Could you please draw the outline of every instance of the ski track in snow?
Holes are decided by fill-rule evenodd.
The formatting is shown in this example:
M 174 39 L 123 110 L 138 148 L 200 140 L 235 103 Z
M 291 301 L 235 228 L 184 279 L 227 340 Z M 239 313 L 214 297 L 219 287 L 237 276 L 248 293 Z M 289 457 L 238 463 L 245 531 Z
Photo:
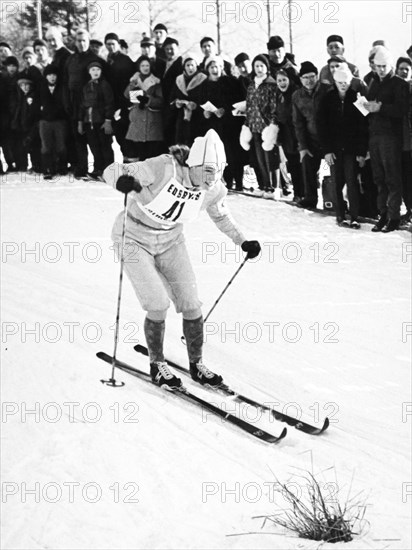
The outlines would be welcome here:
M 110 376 L 110 367 L 95 357 L 97 350 L 112 353 L 119 266 L 111 249 L 110 232 L 115 216 L 122 208 L 122 196 L 103 184 L 71 182 L 67 177 L 55 184 L 28 176 L 22 180 L 16 175 L 2 179 L 2 449 L 2 481 L 17 494 L 2 495 L 3 547 L 9 549 L 66 549 L 209 548 L 316 549 L 320 543 L 299 539 L 254 517 L 272 514 L 286 504 L 280 495 L 274 499 L 270 488 L 275 478 L 284 482 L 311 469 L 325 482 L 337 483 L 340 497 L 365 492 L 368 525 L 362 538 L 323 547 L 363 549 L 410 548 L 409 501 L 402 491 L 410 481 L 410 417 L 402 416 L 410 399 L 410 341 L 405 332 L 410 321 L 410 293 L 411 257 L 404 254 L 410 244 L 410 233 L 372 234 L 367 223 L 358 232 L 336 227 L 334 219 L 267 201 L 232 195 L 226 200 L 246 236 L 265 242 L 261 259 L 246 264 L 213 313 L 206 328 L 205 362 L 241 393 L 303 415 L 311 424 L 329 414 L 332 426 L 320 437 L 308 436 L 288 427 L 288 436 L 276 446 L 268 446 L 213 417 L 119 371 L 115 377 L 127 383 L 123 388 L 110 388 L 99 381 Z M 243 258 L 204 214 L 185 231 L 206 314 Z M 147 369 L 147 360 L 133 351 L 132 346 L 142 340 L 143 315 L 128 281 L 124 281 L 118 358 Z M 278 434 L 284 425 L 251 408 L 243 407 L 196 387 L 194 391 Z M 180 343 L 181 318 L 170 308 L 164 348 L 171 359 L 185 363 L 185 347 Z M 97 483 L 101 491 L 99 502 L 91 502 L 96 492 L 81 495 L 86 483 Z M 23 502 L 24 482 L 29 490 L 39 483 L 39 499 L 29 493 Z M 24 414 L 24 407 L 31 409 L 39 402 L 40 417 Z M 77 483 L 71 500 L 67 483 Z M 36 254 L 24 254 L 24 246 L 32 251 L 39 242 Z M 102 417 L 93 423 L 90 417 L 98 410 Z M 66 403 L 78 403 L 72 415 Z M 38 327 L 38 336 L 23 331 Z M 51 421 L 59 410 L 63 415 L 55 422 Z M 42 491 L 51 483 L 45 499 Z

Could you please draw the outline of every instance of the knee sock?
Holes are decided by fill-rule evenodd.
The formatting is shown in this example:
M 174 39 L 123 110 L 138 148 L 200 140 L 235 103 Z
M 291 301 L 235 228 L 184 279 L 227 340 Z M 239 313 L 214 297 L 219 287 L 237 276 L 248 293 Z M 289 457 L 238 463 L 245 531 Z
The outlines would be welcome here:
M 146 340 L 149 353 L 150 363 L 157 362 L 164 362 L 163 345 L 165 329 L 165 321 L 154 321 L 146 317 L 144 323 L 144 332 Z
M 198 318 L 193 320 L 183 319 L 183 333 L 186 340 L 187 349 L 190 363 L 195 363 L 199 362 L 202 358 L 203 338 L 203 317 L 201 316 Z

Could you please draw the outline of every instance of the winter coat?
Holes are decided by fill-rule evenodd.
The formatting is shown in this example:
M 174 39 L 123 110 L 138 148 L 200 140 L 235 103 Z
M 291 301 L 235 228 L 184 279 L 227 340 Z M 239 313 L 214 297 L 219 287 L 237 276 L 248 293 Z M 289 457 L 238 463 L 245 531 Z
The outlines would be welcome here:
M 253 79 L 247 90 L 246 105 L 246 116 L 245 125 L 248 126 L 252 133 L 261 133 L 265 127 L 272 123 L 277 123 L 276 110 L 276 81 L 269 75 L 258 87 Z
M 182 143 L 190 146 L 197 135 L 198 128 L 201 123 L 200 115 L 202 117 L 201 109 L 194 99 L 197 98 L 196 90 L 207 78 L 203 72 L 198 72 L 190 78 L 183 73 L 176 78 L 175 85 L 171 93 L 170 102 L 177 113 L 176 124 L 175 143 Z M 176 100 L 184 100 L 191 103 L 188 107 L 184 106 L 180 108 L 176 107 Z
M 103 77 L 105 77 L 107 70 L 107 66 L 106 62 L 95 54 L 90 49 L 85 52 L 77 52 L 72 55 L 68 56 L 65 66 L 64 73 L 65 103 L 66 110 L 71 120 L 75 121 L 79 120 L 79 111 L 83 88 L 90 78 L 87 68 L 92 61 L 98 61 L 103 67 Z
M 38 98 L 34 92 L 32 91 L 26 94 L 19 90 L 16 108 L 11 124 L 12 129 L 25 136 L 33 136 L 37 129 L 37 123 L 40 117 L 40 104 Z
M 99 79 L 97 80 L 91 80 L 83 87 L 79 111 L 79 121 L 87 122 L 93 125 L 103 124 L 104 120 L 112 120 L 114 113 L 114 96 L 113 91 L 109 83 L 103 79 Z
M 130 79 L 135 72 L 134 64 L 128 55 L 126 55 L 119 51 L 114 54 L 109 55 L 107 60 L 108 66 L 108 80 L 112 87 L 115 99 L 115 110 L 120 109 L 126 109 L 128 105 L 128 102 L 124 96 L 124 92 L 130 81 Z
M 26 78 L 32 81 L 33 83 L 33 88 L 36 92 L 40 87 L 42 80 L 43 82 L 43 77 L 41 71 L 35 66 L 33 65 L 29 67 L 24 69 L 18 73 L 18 79 L 22 78 Z
M 163 141 L 164 137 L 162 110 L 164 103 L 161 84 L 159 79 L 152 74 L 143 81 L 138 72 L 132 77 L 131 82 L 125 91 L 125 97 L 129 99 L 129 92 L 136 90 L 143 90 L 145 95 L 150 99 L 142 109 L 140 104 L 134 104 L 130 111 L 129 117 L 130 123 L 126 139 L 136 142 Z
M 383 102 L 380 111 L 375 113 L 371 113 L 367 116 L 369 124 L 369 133 L 371 137 L 376 136 L 385 136 L 400 140 L 403 140 L 403 118 L 408 115 L 409 105 L 409 88 L 407 83 L 403 80 L 395 75 L 393 70 L 381 80 L 380 78 L 372 80 L 367 93 L 367 100 L 372 101 Z
M 170 66 L 166 65 L 165 71 L 163 75 L 161 83 L 164 100 L 167 106 L 170 102 L 170 96 L 178 75 L 182 74 L 183 70 L 183 59 L 180 55 Z
M 45 78 L 41 83 L 39 92 L 40 110 L 40 119 L 47 121 L 65 120 L 67 117 L 64 107 L 64 91 L 62 86 L 58 80 L 52 94 L 48 83 Z
M 63 45 L 62 47 L 55 51 L 53 58 L 52 64 L 57 68 L 58 72 L 58 76 L 62 79 L 64 75 L 65 65 L 68 58 L 74 53 Z
M 348 89 L 343 100 L 339 95 L 337 88 L 333 87 L 321 100 L 317 114 L 317 127 L 322 149 L 325 153 L 336 153 L 342 151 L 346 153 L 353 154 L 365 157 L 367 151 L 368 145 L 367 122 L 365 118 L 353 104 L 357 98 L 357 93 L 351 88 Z
M 286 92 L 282 92 L 277 88 L 276 101 L 276 112 L 279 128 L 278 142 L 283 148 L 286 153 L 296 153 L 298 149 L 298 145 L 295 130 L 293 123 L 292 102 L 292 96 L 296 88 L 294 84 L 291 81 Z
M 226 112 L 220 119 L 213 114 L 208 120 L 204 117 L 202 108 L 201 123 L 201 135 L 203 135 L 210 129 L 214 129 L 223 141 L 233 140 L 238 142 L 240 132 L 240 128 L 243 122 L 242 117 L 233 117 L 232 112 L 232 104 L 242 100 L 242 92 L 240 83 L 235 77 L 222 75 L 217 81 L 211 81 L 208 77 L 198 88 L 197 102 L 199 106 L 209 101 L 217 108 L 223 108 Z
M 298 142 L 298 147 L 299 151 L 307 149 L 312 152 L 320 152 L 320 142 L 316 125 L 316 115 L 319 105 L 321 99 L 327 90 L 327 86 L 318 82 L 311 94 L 303 87 L 295 91 L 292 96 L 292 104 L 293 122 Z

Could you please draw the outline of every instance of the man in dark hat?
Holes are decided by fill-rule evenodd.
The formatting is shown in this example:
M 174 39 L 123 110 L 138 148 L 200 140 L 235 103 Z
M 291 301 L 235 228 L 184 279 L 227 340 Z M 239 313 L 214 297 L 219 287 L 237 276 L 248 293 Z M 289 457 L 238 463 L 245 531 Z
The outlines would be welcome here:
M 350 71 L 348 64 L 345 58 L 341 55 L 335 55 L 330 58 L 327 63 L 328 63 L 329 71 L 332 75 L 332 78 L 336 70 L 345 70 L 346 68 Z M 361 79 L 352 75 L 352 78 L 350 86 L 351 88 L 362 95 L 366 95 L 367 87 L 365 82 Z M 327 80 L 321 83 L 329 86 L 329 89 L 333 89 L 334 85 L 330 84 Z
M 154 40 L 148 37 L 144 37 L 140 43 L 141 50 L 141 54 L 148 57 L 150 61 L 151 66 L 151 70 L 154 75 L 160 79 L 162 79 L 165 71 L 166 65 L 166 61 L 161 58 L 156 56 L 156 48 Z M 137 64 L 139 60 L 137 60 L 136 63 Z
M 103 42 L 97 39 L 91 39 L 90 42 L 90 50 L 98 56 L 101 57 L 101 50 L 103 46 Z
M 217 48 L 215 41 L 210 37 L 203 37 L 200 42 L 200 46 L 204 57 L 202 61 L 199 65 L 199 69 L 206 74 L 205 66 L 207 61 L 210 57 L 215 57 L 216 55 L 220 55 Z M 227 76 L 231 76 L 231 65 L 229 61 L 224 60 L 224 70 Z
M 285 70 L 291 81 L 292 81 L 299 86 L 301 85 L 299 75 L 296 67 L 286 55 L 285 44 L 283 40 L 280 36 L 271 36 L 267 44 L 268 54 L 266 54 L 269 60 L 271 77 L 276 78 L 276 73 L 281 69 Z
M 306 61 L 301 64 L 301 68 L 299 72 L 302 87 L 293 93 L 292 97 L 293 119 L 298 145 L 300 160 L 302 165 L 304 184 L 304 198 L 298 203 L 300 207 L 309 208 L 315 208 L 318 201 L 318 173 L 323 155 L 316 125 L 316 120 L 319 103 L 326 92 L 328 87 L 320 83 L 318 79 L 318 69 L 311 61 Z
M 343 56 L 345 51 L 344 43 L 342 36 L 338 35 L 330 35 L 327 39 L 327 51 L 330 57 L 334 56 L 339 55 Z M 333 77 L 329 70 L 329 66 L 325 65 L 320 72 L 319 79 L 322 83 L 326 83 L 330 85 L 334 85 Z M 350 70 L 355 77 L 359 77 L 359 70 L 356 65 L 355 65 L 347 61 L 346 62 Z
M 158 23 L 153 30 L 153 34 L 155 39 L 156 57 L 163 59 L 165 61 L 167 61 L 167 57 L 164 48 L 164 43 L 168 35 L 168 30 L 166 26 L 162 23 Z

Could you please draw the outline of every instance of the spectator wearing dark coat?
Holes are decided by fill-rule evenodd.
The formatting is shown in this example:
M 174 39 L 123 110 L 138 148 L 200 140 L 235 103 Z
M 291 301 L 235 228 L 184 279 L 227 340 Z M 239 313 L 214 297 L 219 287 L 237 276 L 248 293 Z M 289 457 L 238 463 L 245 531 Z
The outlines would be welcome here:
M 244 94 L 244 98 L 246 100 L 247 90 L 252 81 L 252 75 L 251 77 L 252 69 L 252 64 L 249 57 L 248 53 L 241 52 L 234 59 L 239 75 L 238 79 L 241 84 Z
M 58 75 L 59 71 L 52 63 L 44 69 L 43 78 L 39 90 L 40 112 L 39 131 L 41 143 L 41 150 L 43 166 L 44 179 L 48 180 L 54 177 L 58 174 L 63 175 L 67 173 L 67 156 L 66 152 L 67 138 L 67 122 L 66 113 L 64 107 L 64 93 L 62 83 Z
M 176 82 L 170 97 L 170 101 L 172 108 L 177 110 L 176 125 L 176 129 L 174 143 L 186 145 L 190 147 L 193 143 L 194 139 L 199 135 L 199 128 L 201 121 L 201 107 L 196 103 L 198 88 L 207 78 L 205 74 L 199 70 L 196 62 L 192 57 L 187 57 L 183 64 L 183 73 L 176 78 Z
M 7 71 L 5 63 L 5 61 L 8 57 L 12 56 L 12 50 L 10 46 L 7 42 L 2 41 L 1 43 L 0 41 L 0 72 L 3 76 L 5 75 Z
M 133 62 L 128 55 L 122 53 L 120 46 L 120 39 L 116 33 L 108 33 L 105 37 L 105 46 L 108 51 L 107 63 L 108 65 L 108 80 L 112 87 L 114 95 L 115 107 L 117 114 L 113 123 L 114 134 L 122 152 L 124 158 L 127 157 L 127 153 L 125 143 L 126 134 L 129 126 L 129 112 L 128 108 L 129 104 L 124 95 L 124 92 L 130 81 L 131 77 L 135 71 Z
M 19 74 L 19 78 L 26 78 L 32 81 L 34 87 L 34 91 L 38 91 L 40 84 L 43 80 L 41 71 L 35 66 L 36 59 L 36 55 L 32 47 L 27 47 L 22 50 L 23 67 Z
M 52 57 L 52 64 L 57 68 L 60 81 L 62 81 L 64 76 L 64 70 L 66 62 L 69 56 L 72 55 L 72 51 L 70 50 L 64 45 L 63 38 L 61 31 L 56 27 L 49 27 L 46 33 L 45 38 L 49 48 L 50 53 Z
M 275 162 L 274 149 L 277 135 L 276 96 L 276 82 L 271 76 L 269 70 L 269 63 L 265 55 L 257 55 L 252 62 L 252 75 L 253 79 L 248 88 L 246 100 L 246 120 L 241 132 L 240 141 L 243 148 L 250 151 L 252 161 L 259 187 L 256 191 L 258 195 L 268 194 L 266 198 L 271 198 L 274 192 L 279 164 Z
M 320 101 L 327 88 L 318 81 L 318 70 L 311 62 L 307 61 L 302 63 L 301 68 L 299 73 L 301 78 L 302 88 L 295 91 L 292 97 L 293 119 L 298 144 L 300 159 L 302 165 L 304 185 L 304 197 L 298 204 L 305 208 L 312 208 L 316 207 L 318 200 L 318 173 L 323 156 L 321 145 L 316 125 L 316 115 Z
M 143 160 L 160 155 L 164 152 L 164 134 L 162 113 L 164 102 L 160 80 L 151 73 L 151 66 L 149 58 L 141 56 L 137 67 L 138 71 L 132 78 L 129 85 L 125 91 L 125 96 L 130 99 L 133 107 L 130 111 L 130 123 L 126 138 L 131 148 L 128 157 L 143 161 Z
M 168 36 L 168 30 L 166 26 L 162 23 L 158 23 L 153 30 L 153 34 L 155 38 L 156 56 L 157 57 L 167 62 L 167 56 L 164 47 L 164 43 Z
M 401 219 L 407 223 L 412 221 L 412 60 L 408 57 L 401 57 L 397 59 L 396 68 L 396 74 L 408 84 L 409 88 L 409 113 L 404 117 L 403 126 L 403 138 L 402 161 L 402 194 L 404 203 L 406 207 L 406 213 Z
M 379 80 L 374 79 L 369 87 L 367 96 L 368 102 L 365 107 L 369 112 L 368 118 L 369 126 L 369 148 L 374 181 L 378 188 L 378 207 L 380 214 L 379 222 L 371 229 L 375 232 L 379 231 L 388 232 L 398 229 L 400 220 L 400 209 L 402 201 L 402 169 L 403 123 L 409 107 L 409 88 L 407 83 L 395 75 L 392 69 L 392 59 L 388 50 L 381 46 L 375 55 L 374 61 Z
M 330 57 L 338 55 L 344 56 L 345 51 L 343 38 L 339 35 L 332 35 L 327 38 L 327 51 Z M 321 69 L 319 76 L 320 83 L 326 83 L 333 84 L 333 78 L 330 72 L 328 64 Z M 349 68 L 354 77 L 359 77 L 359 70 L 357 66 L 349 62 L 347 62 Z
M 69 120 L 74 143 L 74 150 L 70 151 L 76 155 L 69 159 L 74 167 L 74 175 L 76 179 L 81 179 L 88 176 L 88 163 L 87 140 L 86 135 L 78 133 L 79 112 L 83 88 L 90 78 L 87 68 L 91 62 L 96 61 L 102 64 L 103 70 L 103 75 L 106 76 L 107 70 L 107 66 L 104 60 L 95 55 L 89 48 L 89 33 L 84 30 L 78 30 L 75 39 L 77 52 L 67 58 L 65 69 L 64 83 L 65 93 L 65 106 Z
M 285 44 L 283 40 L 280 36 L 271 36 L 267 44 L 268 53 L 267 56 L 269 60 L 270 69 L 270 73 L 273 78 L 276 78 L 276 73 L 281 69 L 286 71 L 290 79 L 295 83 L 297 87 L 301 86 L 299 75 L 296 67 L 286 55 Z
M 217 111 L 203 110 L 202 123 L 200 127 L 202 136 L 209 130 L 214 129 L 222 140 L 224 144 L 228 164 L 224 172 L 224 178 L 228 188 L 232 187 L 234 179 L 237 190 L 243 188 L 243 166 L 239 159 L 243 157 L 239 140 L 240 132 L 243 121 L 239 118 L 232 115 L 233 104 L 242 100 L 242 90 L 238 79 L 224 74 L 224 62 L 220 56 L 207 58 L 205 67 L 209 77 L 199 86 L 198 105 L 203 105 L 208 102 L 212 103 Z
M 165 71 L 166 65 L 165 59 L 156 56 L 156 49 L 154 40 L 146 37 L 140 42 L 141 53 L 143 56 L 147 56 L 150 60 L 151 66 L 151 70 L 152 74 L 160 79 L 162 79 Z
M 282 146 L 284 152 L 287 159 L 287 167 L 291 177 L 292 181 L 294 195 L 293 200 L 297 202 L 304 197 L 304 190 L 302 169 L 299 157 L 298 144 L 293 123 L 292 94 L 297 90 L 297 86 L 290 80 L 287 72 L 282 69 L 277 72 L 276 81 L 277 86 L 276 99 L 276 113 L 279 127 L 278 144 Z
M 41 166 L 40 143 L 38 137 L 38 124 L 40 113 L 40 108 L 37 95 L 34 91 L 32 81 L 25 78 L 19 78 L 18 83 L 19 90 L 17 96 L 17 100 L 16 109 L 13 115 L 11 126 L 12 130 L 16 133 L 18 145 L 15 150 L 16 166 L 18 171 L 27 171 L 28 165 L 28 156 L 30 156 L 31 165 L 31 171 L 38 173 L 42 172 Z
M 87 142 L 92 152 L 94 159 L 94 165 L 93 172 L 90 173 L 90 177 L 94 179 L 101 179 L 104 169 L 110 164 L 114 163 L 114 155 L 112 147 L 112 137 L 113 131 L 112 124 L 112 120 L 114 113 L 114 96 L 113 91 L 109 83 L 102 76 L 103 66 L 101 60 L 95 60 L 89 64 L 88 69 L 91 79 L 83 88 L 78 117 L 78 132 L 81 134 L 85 133 L 87 138 Z
M 340 69 L 334 72 L 335 87 L 329 90 L 321 100 L 317 114 L 317 126 L 322 148 L 325 154 L 325 159 L 331 170 L 333 180 L 335 184 L 337 201 L 336 208 L 336 218 L 339 225 L 351 227 L 357 229 L 361 228 L 358 221 L 360 202 L 360 192 L 357 177 L 357 160 L 362 167 L 364 165 L 367 149 L 367 124 L 365 118 L 354 105 L 358 95 L 351 87 L 352 74 L 348 69 L 344 70 Z M 345 220 L 345 204 L 342 191 L 346 182 L 349 202 L 350 223 Z
M 171 94 L 177 78 L 183 71 L 183 58 L 179 54 L 179 42 L 175 39 L 171 37 L 167 37 L 163 44 L 163 47 L 167 58 L 165 70 L 161 83 L 164 102 L 164 110 L 163 114 L 164 120 L 164 138 L 167 146 L 173 145 L 176 121 L 176 111 L 171 109 L 170 102 Z
M 4 111 L 2 119 L 3 135 L 3 142 L 2 146 L 5 159 L 8 167 L 6 172 L 12 172 L 17 170 L 17 165 L 18 150 L 20 146 L 18 142 L 18 134 L 12 127 L 12 121 L 17 108 L 19 93 L 19 89 L 17 84 L 19 63 L 15 56 L 10 56 L 5 59 L 4 64 L 6 71 L 4 74 L 5 100 Z

